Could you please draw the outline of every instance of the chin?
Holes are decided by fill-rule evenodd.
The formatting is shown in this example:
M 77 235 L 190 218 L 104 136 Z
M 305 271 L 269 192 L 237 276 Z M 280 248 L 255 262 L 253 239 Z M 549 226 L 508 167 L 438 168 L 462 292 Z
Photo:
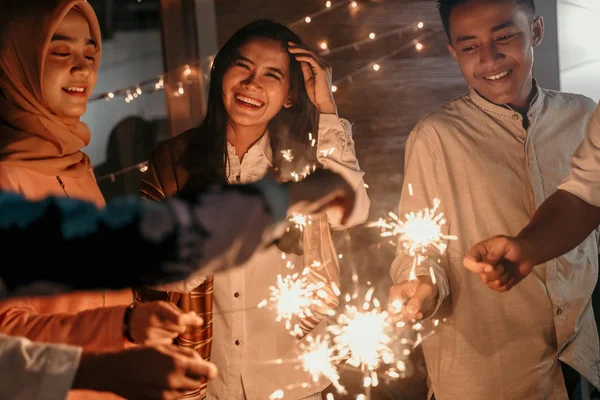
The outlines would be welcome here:
M 85 111 L 81 112 L 74 112 L 70 111 L 72 112 L 65 112 L 60 114 L 62 117 L 70 119 L 80 119 L 85 113 Z

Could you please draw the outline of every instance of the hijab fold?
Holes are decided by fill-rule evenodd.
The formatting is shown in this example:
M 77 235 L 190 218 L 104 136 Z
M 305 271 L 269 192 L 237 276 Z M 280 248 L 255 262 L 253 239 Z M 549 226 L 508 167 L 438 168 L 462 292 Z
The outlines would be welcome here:
M 52 36 L 68 12 L 76 8 L 88 21 L 93 39 L 97 42 L 98 60 L 101 52 L 101 37 L 99 23 L 91 5 L 86 0 L 18 0 L 16 1 L 4 1 L 0 6 L 0 163 L 24 167 L 47 175 L 58 176 L 80 177 L 88 173 L 91 167 L 89 158 L 81 150 L 90 142 L 90 131 L 86 124 L 77 119 L 62 117 L 52 113 L 47 106 L 42 89 L 43 70 L 44 62 Z

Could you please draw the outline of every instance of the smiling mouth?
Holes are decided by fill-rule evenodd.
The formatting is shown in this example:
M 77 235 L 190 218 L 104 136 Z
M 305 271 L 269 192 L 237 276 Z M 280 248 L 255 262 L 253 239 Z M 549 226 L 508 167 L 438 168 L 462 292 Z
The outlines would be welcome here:
M 262 101 L 246 96 L 238 94 L 234 96 L 236 100 L 244 105 L 245 105 L 250 107 L 259 108 L 265 105 Z
M 72 87 L 66 87 L 62 88 L 63 91 L 71 95 L 80 96 L 85 96 L 88 90 L 88 89 L 84 87 L 80 87 L 74 86 Z
M 501 79 L 509 75 L 512 71 L 513 70 L 507 70 L 505 71 L 494 75 L 486 76 L 483 78 L 489 81 L 496 81 Z

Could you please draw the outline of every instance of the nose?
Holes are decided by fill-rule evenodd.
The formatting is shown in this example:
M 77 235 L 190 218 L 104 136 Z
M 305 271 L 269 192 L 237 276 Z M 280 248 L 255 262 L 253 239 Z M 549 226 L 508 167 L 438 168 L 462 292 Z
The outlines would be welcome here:
M 481 58 L 480 63 L 487 67 L 493 67 L 496 63 L 504 58 L 503 54 L 498 48 L 495 42 L 491 42 L 490 44 L 483 46 L 481 54 Z
M 251 73 L 242 81 L 242 85 L 249 89 L 257 89 L 261 87 L 261 83 L 260 82 L 257 78 L 255 73 Z
M 72 75 L 80 77 L 87 77 L 92 73 L 92 68 L 90 64 L 90 60 L 89 60 L 83 55 L 79 55 L 75 57 L 73 65 L 71 69 Z

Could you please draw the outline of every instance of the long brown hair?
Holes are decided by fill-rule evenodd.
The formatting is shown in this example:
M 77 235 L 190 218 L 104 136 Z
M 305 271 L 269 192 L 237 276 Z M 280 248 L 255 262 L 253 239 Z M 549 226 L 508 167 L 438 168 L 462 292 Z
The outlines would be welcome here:
M 226 130 L 229 117 L 224 106 L 222 82 L 225 73 L 238 57 L 240 47 L 251 39 L 258 38 L 266 38 L 278 41 L 287 52 L 288 42 L 302 44 L 300 38 L 286 26 L 267 19 L 261 19 L 248 24 L 236 32 L 219 51 L 212 64 L 206 116 L 200 126 L 194 130 L 190 144 L 182 160 L 185 167 L 204 183 L 227 182 L 226 172 L 227 154 Z M 288 53 L 290 69 L 290 93 L 294 104 L 289 108 L 284 108 L 269 122 L 268 129 L 274 156 L 273 164 L 275 168 L 281 170 L 282 163 L 281 150 L 290 148 L 293 152 L 296 166 L 317 164 L 314 148 L 310 145 L 309 132 L 316 138 L 317 134 L 318 112 L 307 95 L 300 63 Z

